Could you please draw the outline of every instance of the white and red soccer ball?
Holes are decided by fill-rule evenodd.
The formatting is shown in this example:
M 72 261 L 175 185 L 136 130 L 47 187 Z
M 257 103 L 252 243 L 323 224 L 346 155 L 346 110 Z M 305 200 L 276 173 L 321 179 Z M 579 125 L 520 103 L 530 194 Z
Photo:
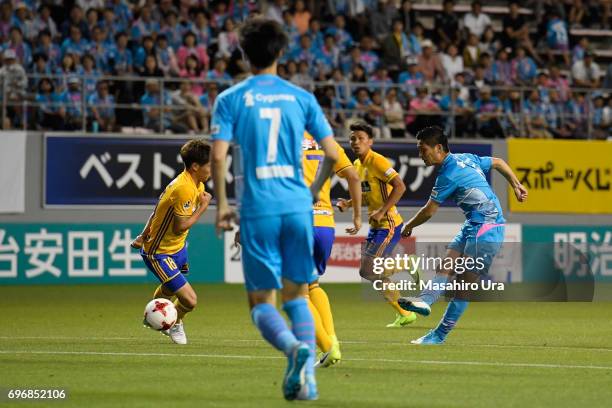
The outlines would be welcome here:
M 145 307 L 144 316 L 149 325 L 155 330 L 161 331 L 170 329 L 177 322 L 177 311 L 174 304 L 168 300 L 163 298 L 159 298 L 150 301 Z

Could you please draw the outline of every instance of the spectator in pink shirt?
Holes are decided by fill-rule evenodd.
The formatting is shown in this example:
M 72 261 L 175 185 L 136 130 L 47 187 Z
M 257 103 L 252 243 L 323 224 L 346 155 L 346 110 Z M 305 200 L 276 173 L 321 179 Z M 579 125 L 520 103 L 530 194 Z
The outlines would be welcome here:
M 185 66 L 180 72 L 180 77 L 190 79 L 193 81 L 191 90 L 193 94 L 197 95 L 198 97 L 202 95 L 203 91 L 203 84 L 202 80 L 206 78 L 206 72 L 195 55 L 188 55 L 186 59 Z
M 418 65 L 425 78 L 425 81 L 432 82 L 444 82 L 446 79 L 446 74 L 438 55 L 434 53 L 433 44 L 429 39 L 422 41 L 422 54 L 418 58 Z
M 550 73 L 549 84 L 550 87 L 556 89 L 559 95 L 559 99 L 562 101 L 567 101 L 570 93 L 569 81 L 561 75 L 559 67 L 555 65 L 550 67 L 549 75 Z
M 182 70 L 186 67 L 186 63 L 187 57 L 191 55 L 195 56 L 198 61 L 203 67 L 204 71 L 208 71 L 209 61 L 209 57 L 206 50 L 206 47 L 197 43 L 197 38 L 195 34 L 191 31 L 186 33 L 183 40 L 183 44 L 178 50 L 176 54 L 179 66 Z
M 409 107 L 410 114 L 406 116 L 406 129 L 413 135 L 426 126 L 439 125 L 439 116 L 434 114 L 440 112 L 440 109 L 438 105 L 429 94 L 427 87 L 423 86 L 418 88 L 417 89 L 417 96 L 410 100 Z

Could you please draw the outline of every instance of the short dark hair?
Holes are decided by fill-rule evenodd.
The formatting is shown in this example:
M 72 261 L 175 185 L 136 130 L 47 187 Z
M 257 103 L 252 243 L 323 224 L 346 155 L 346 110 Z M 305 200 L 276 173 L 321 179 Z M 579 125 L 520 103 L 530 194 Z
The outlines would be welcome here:
M 441 144 L 444 152 L 449 152 L 448 139 L 442 128 L 435 126 L 432 126 L 421 129 L 417 134 L 416 139 L 429 146 L 433 147 L 437 145 L 437 144 Z
M 374 139 L 374 134 L 373 129 L 370 125 L 364 122 L 356 122 L 352 124 L 351 124 L 349 128 L 351 132 L 362 131 L 366 133 L 370 139 Z
M 202 139 L 191 139 L 181 147 L 180 151 L 180 155 L 184 164 L 186 169 L 189 169 L 194 162 L 200 165 L 204 165 L 208 163 L 210 159 L 210 152 L 211 148 L 209 144 Z
M 255 18 L 246 22 L 240 29 L 240 45 L 242 50 L 247 57 L 251 65 L 256 68 L 261 69 L 269 67 L 278 59 L 288 43 L 288 38 L 281 25 L 277 21 Z

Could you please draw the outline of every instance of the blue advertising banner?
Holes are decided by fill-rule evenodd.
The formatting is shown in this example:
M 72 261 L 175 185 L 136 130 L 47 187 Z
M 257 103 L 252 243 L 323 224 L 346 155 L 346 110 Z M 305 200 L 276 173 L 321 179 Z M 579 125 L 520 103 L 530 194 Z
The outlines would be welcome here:
M 142 229 L 145 219 L 142 224 L 0 224 L 0 285 L 17 284 L 119 283 L 148 282 L 157 282 L 156 278 L 147 269 L 138 251 L 131 248 L 130 243 Z M 190 231 L 188 242 L 190 273 L 188 278 L 189 282 L 224 282 L 224 254 L 223 241 L 216 237 L 213 224 L 195 224 Z
M 186 140 L 167 136 L 151 137 L 87 137 L 47 134 L 45 138 L 44 191 L 44 207 L 61 207 L 96 206 L 100 207 L 153 206 L 164 187 L 184 168 L 178 152 Z M 420 158 L 415 143 L 376 142 L 374 149 L 388 158 L 405 182 L 407 190 L 399 206 L 420 206 L 427 202 L 436 177 L 435 167 L 426 167 Z M 492 152 L 491 144 L 451 144 L 451 151 L 472 153 L 483 156 L 490 156 Z M 335 175 L 332 179 L 332 199 L 348 196 L 348 185 Z M 227 189 L 229 198 L 234 199 L 234 177 L 232 165 L 232 151 L 228 158 Z M 356 159 L 347 144 L 342 144 L 350 158 Z M 213 190 L 210 181 L 206 189 Z

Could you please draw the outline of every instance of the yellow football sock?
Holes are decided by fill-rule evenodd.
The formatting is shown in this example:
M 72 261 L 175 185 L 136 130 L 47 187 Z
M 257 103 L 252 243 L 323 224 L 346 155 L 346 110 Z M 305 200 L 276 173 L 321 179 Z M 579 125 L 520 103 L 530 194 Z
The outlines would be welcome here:
M 187 313 L 192 312 L 193 308 L 183 305 L 180 301 L 181 300 L 177 298 L 174 302 L 174 304 L 177 310 L 177 322 L 181 321 Z
M 160 284 L 156 289 L 154 292 L 153 297 L 155 299 L 160 298 L 164 298 L 170 300 L 173 296 L 173 292 L 166 288 L 162 285 Z
M 313 318 L 315 329 L 315 335 L 317 346 L 324 352 L 328 352 L 332 346 L 332 342 L 328 334 L 323 325 L 321 317 L 317 309 L 312 302 L 310 298 L 307 297 L 307 302 Z
M 398 301 L 401 295 L 398 290 L 383 290 L 383 295 L 392 308 L 396 309 L 396 312 L 403 316 L 407 316 L 414 312 L 407 311 L 403 309 L 399 306 Z
M 325 291 L 320 287 L 318 283 L 314 283 L 309 286 L 309 296 L 312 303 L 315 306 L 319 313 L 324 327 L 326 331 L 329 336 L 336 336 L 333 317 L 330 304 L 329 299 Z

